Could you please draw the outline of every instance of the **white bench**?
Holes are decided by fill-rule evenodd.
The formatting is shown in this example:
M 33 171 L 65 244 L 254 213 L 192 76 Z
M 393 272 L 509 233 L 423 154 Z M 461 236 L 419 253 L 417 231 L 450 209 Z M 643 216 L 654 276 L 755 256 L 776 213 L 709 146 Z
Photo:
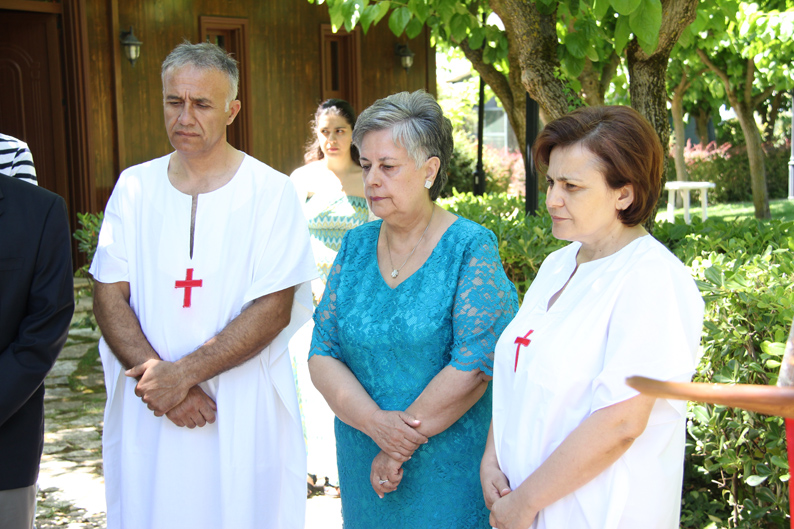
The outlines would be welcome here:
M 682 191 L 683 196 L 684 214 L 684 219 L 687 224 L 691 223 L 689 208 L 690 208 L 690 190 L 700 190 L 700 194 L 702 209 L 702 219 L 704 222 L 707 218 L 707 190 L 716 187 L 714 183 L 708 182 L 668 181 L 665 185 L 665 189 L 668 190 L 667 221 L 671 223 L 674 223 L 675 197 L 676 191 Z

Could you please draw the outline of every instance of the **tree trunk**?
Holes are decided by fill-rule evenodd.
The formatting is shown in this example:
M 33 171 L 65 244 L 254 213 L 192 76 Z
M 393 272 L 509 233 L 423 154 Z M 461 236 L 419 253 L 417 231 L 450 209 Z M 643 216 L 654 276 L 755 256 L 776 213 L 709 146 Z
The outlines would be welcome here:
M 771 219 L 765 171 L 765 164 L 760 132 L 753 116 L 754 106 L 752 94 L 752 88 L 755 70 L 754 58 L 747 58 L 744 75 L 744 86 L 733 86 L 726 72 L 717 67 L 703 50 L 697 49 L 696 51 L 702 62 L 722 81 L 729 102 L 736 113 L 745 138 L 750 167 L 751 185 L 755 217 L 759 219 Z M 739 100 L 740 88 L 743 88 L 743 100 Z
M 519 148 L 523 158 L 526 152 L 526 93 L 523 89 L 518 93 L 514 93 L 514 98 L 509 111 L 505 108 L 509 122 L 516 136 Z
M 664 159 L 662 179 L 662 189 L 665 183 L 668 160 L 667 154 L 669 147 L 669 125 L 667 116 L 666 93 L 666 70 L 668 57 L 654 56 L 645 60 L 638 60 L 638 55 L 642 52 L 635 39 L 629 44 L 628 55 L 631 106 L 647 119 L 659 136 L 664 154 Z M 647 230 L 652 233 L 655 221 L 655 214 L 648 219 L 644 225 Z
M 702 105 L 697 107 L 695 111 L 689 115 L 694 114 L 696 132 L 700 140 L 701 147 L 705 147 L 709 142 L 709 131 L 708 124 L 711 116 L 710 113 L 710 108 L 705 105 Z
M 671 51 L 684 29 L 695 19 L 698 0 L 662 0 L 662 20 L 657 47 L 650 56 L 640 46 L 635 36 L 627 47 L 627 60 L 630 82 L 629 82 L 631 106 L 646 118 L 657 132 L 664 150 L 668 150 L 669 140 L 669 125 L 667 116 L 666 85 L 666 71 Z M 647 231 L 652 232 L 655 219 L 655 214 L 645 224 Z M 662 179 L 664 184 L 667 162 L 666 155 Z
M 630 79 L 629 87 L 632 107 L 645 116 L 657 132 L 665 150 L 669 140 L 669 126 L 667 117 L 665 76 L 670 53 L 683 30 L 695 19 L 698 0 L 662 0 L 662 22 L 657 46 L 653 53 L 649 56 L 640 46 L 635 36 L 627 47 L 627 61 Z
M 560 65 L 557 55 L 558 39 L 556 29 L 556 14 L 542 15 L 537 9 L 535 2 L 523 0 L 490 0 L 491 9 L 502 19 L 509 39 L 509 51 L 516 53 L 524 88 L 539 105 L 544 115 L 549 119 L 555 119 L 568 113 L 568 105 L 564 82 L 556 76 L 556 71 Z
M 582 86 L 580 97 L 590 106 L 603 106 L 605 95 L 616 73 L 620 62 L 620 58 L 613 50 L 608 60 L 601 65 L 600 71 L 594 67 L 592 61 L 588 58 L 585 59 L 585 65 L 578 79 Z
M 487 85 L 491 87 L 494 93 L 499 100 L 506 114 L 516 136 L 523 157 L 525 153 L 525 107 L 526 101 L 525 90 L 521 82 L 520 69 L 516 54 L 509 48 L 508 53 L 508 60 L 511 72 L 506 76 L 491 64 L 486 64 L 483 59 L 483 48 L 476 50 L 470 48 L 467 40 L 459 44 L 460 48 Z
M 674 136 L 675 138 L 674 159 L 676 172 L 676 179 L 679 181 L 688 181 L 689 177 L 684 155 L 685 141 L 685 127 L 684 122 L 683 99 L 684 94 L 690 85 L 684 73 L 680 82 L 674 91 L 671 103 L 671 108 L 673 119 Z M 679 197 L 676 193 L 675 205 L 677 208 L 679 201 Z
M 753 109 L 743 101 L 733 106 L 745 137 L 750 167 L 751 181 L 755 217 L 759 219 L 771 219 L 765 171 L 765 163 L 760 132 L 753 116 Z
M 508 39 L 508 56 L 509 72 L 506 76 L 491 64 L 486 64 L 483 59 L 483 48 L 472 50 L 466 40 L 458 45 L 486 83 L 491 87 L 506 113 L 520 146 L 522 157 L 526 157 L 526 95 L 527 91 L 539 103 L 544 121 L 564 115 L 567 111 L 567 100 L 565 96 L 564 83 L 554 75 L 555 67 L 560 67 L 556 54 L 557 39 L 556 28 L 556 19 L 554 15 L 545 16 L 538 13 L 533 2 L 525 2 L 518 0 L 491 0 L 491 7 L 503 21 Z M 534 69 L 528 73 L 527 68 Z
M 630 90 L 631 106 L 646 118 L 657 132 L 663 147 L 666 151 L 669 144 L 669 124 L 667 112 L 666 87 L 666 71 L 669 55 L 654 55 L 643 60 L 640 56 L 645 55 L 635 39 L 628 45 L 628 58 L 630 81 L 629 86 Z
M 600 85 L 600 73 L 594 68 L 591 60 L 586 57 L 584 67 L 578 79 L 582 87 L 581 96 L 588 106 L 602 106 L 604 102 L 599 93 Z
M 599 89 L 599 99 L 603 102 L 606 93 L 610 86 L 622 59 L 613 50 L 608 61 L 604 66 L 602 70 Z
M 683 106 L 682 101 L 678 98 L 674 97 L 672 104 L 673 123 L 674 127 L 675 146 L 674 155 L 676 174 L 677 181 L 688 181 L 689 179 L 684 156 L 685 150 L 685 126 L 683 116 Z
M 518 52 L 508 42 L 508 52 L 509 70 L 507 78 L 512 97 L 511 107 L 508 113 L 508 118 L 517 139 L 522 157 L 526 156 L 526 91 L 521 80 L 521 72 L 518 57 Z
M 783 91 L 777 91 L 771 101 L 771 108 L 769 114 L 768 120 L 765 120 L 766 127 L 765 130 L 765 140 L 768 144 L 774 141 L 774 129 L 782 103 L 782 99 Z

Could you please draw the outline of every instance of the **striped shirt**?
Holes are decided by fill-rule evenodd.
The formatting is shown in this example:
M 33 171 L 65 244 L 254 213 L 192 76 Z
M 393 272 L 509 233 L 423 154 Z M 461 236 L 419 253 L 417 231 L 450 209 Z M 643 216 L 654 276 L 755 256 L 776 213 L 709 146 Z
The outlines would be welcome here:
M 16 138 L 0 133 L 0 174 L 25 180 L 37 185 L 36 173 L 33 160 L 32 155 L 26 143 Z

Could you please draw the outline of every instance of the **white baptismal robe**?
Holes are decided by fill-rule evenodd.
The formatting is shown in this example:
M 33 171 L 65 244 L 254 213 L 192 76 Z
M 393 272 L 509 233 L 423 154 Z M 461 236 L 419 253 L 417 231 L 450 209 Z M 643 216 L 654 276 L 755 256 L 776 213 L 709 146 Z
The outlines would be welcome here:
M 549 299 L 564 286 L 574 271 L 580 243 L 574 243 L 546 257 L 516 316 L 497 342 L 494 372 L 493 415 L 494 438 L 499 464 L 514 489 L 535 471 L 582 421 L 598 410 L 638 395 L 624 383 L 627 376 L 640 375 L 664 380 L 689 381 L 696 367 L 704 303 L 689 272 L 664 246 L 650 236 L 637 239 L 611 256 L 581 264 L 555 303 L 547 310 Z M 645 431 L 620 459 L 584 486 L 541 510 L 532 529 L 593 529 L 678 528 L 685 438 L 685 402 L 661 399 L 656 402 Z
M 213 192 L 198 195 L 192 259 L 189 252 L 192 197 L 176 190 L 166 177 L 170 155 L 130 168 L 123 172 L 109 200 L 91 273 L 100 283 L 130 282 L 130 303 L 150 344 L 164 360 L 174 361 L 192 352 L 214 336 L 255 299 L 296 285 L 290 324 L 258 356 L 201 384 L 217 406 L 217 422 L 193 429 L 176 427 L 167 417 L 156 417 L 134 393 L 136 381 L 124 375 L 124 369 L 102 339 L 100 345 L 107 390 L 103 444 L 109 528 L 194 529 L 303 528 L 305 504 L 305 452 L 294 383 L 287 346 L 290 337 L 311 316 L 312 304 L 309 282 L 317 276 L 306 224 L 294 189 L 288 178 L 247 155 L 232 180 Z

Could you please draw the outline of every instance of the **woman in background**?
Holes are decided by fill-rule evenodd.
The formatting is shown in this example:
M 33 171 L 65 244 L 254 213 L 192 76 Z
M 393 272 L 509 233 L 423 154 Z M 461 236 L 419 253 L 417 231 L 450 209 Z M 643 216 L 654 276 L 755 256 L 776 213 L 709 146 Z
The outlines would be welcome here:
M 312 121 L 313 139 L 307 147 L 304 157 L 306 164 L 292 173 L 291 177 L 304 207 L 312 240 L 312 247 L 322 279 L 314 288 L 315 298 L 319 300 L 330 268 L 340 247 L 342 238 L 347 231 L 369 221 L 369 211 L 365 197 L 358 150 L 352 143 L 352 135 L 356 120 L 355 114 L 349 102 L 338 99 L 329 99 L 319 106 Z
M 304 156 L 306 164 L 292 173 L 291 177 L 304 207 L 310 233 L 312 248 L 321 277 L 313 281 L 312 288 L 316 304 L 322 296 L 329 270 L 339 250 L 343 236 L 347 231 L 368 221 L 370 216 L 364 193 L 358 150 L 351 142 L 356 117 L 350 103 L 339 99 L 329 99 L 318 106 L 311 124 L 312 135 Z M 296 336 L 290 344 L 296 373 L 307 444 L 307 467 L 309 472 L 317 475 L 320 486 L 325 476 L 332 486 L 338 483 L 332 412 L 310 381 L 307 360 L 313 324 L 309 323 Z

